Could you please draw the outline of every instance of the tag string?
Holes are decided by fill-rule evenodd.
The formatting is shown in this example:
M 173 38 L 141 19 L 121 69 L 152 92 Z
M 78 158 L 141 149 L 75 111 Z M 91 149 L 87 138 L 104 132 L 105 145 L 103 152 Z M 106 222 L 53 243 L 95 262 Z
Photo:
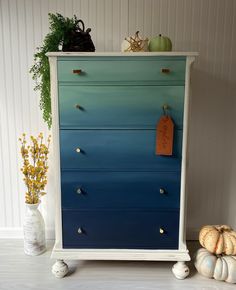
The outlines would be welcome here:
M 163 108 L 163 114 L 164 116 L 168 116 L 167 112 L 169 107 L 167 106 L 169 105 L 163 105 L 162 110 Z

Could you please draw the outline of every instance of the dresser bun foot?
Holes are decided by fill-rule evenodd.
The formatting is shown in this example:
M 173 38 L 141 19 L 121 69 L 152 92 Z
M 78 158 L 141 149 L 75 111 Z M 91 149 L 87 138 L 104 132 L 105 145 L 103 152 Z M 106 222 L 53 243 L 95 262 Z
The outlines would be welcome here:
M 67 274 L 69 270 L 68 266 L 64 261 L 59 259 L 55 263 L 52 267 L 52 272 L 56 278 L 62 278 Z
M 179 279 L 184 279 L 189 275 L 189 271 L 190 273 L 188 266 L 184 263 L 186 262 L 178 262 L 172 267 L 172 271 L 176 278 Z

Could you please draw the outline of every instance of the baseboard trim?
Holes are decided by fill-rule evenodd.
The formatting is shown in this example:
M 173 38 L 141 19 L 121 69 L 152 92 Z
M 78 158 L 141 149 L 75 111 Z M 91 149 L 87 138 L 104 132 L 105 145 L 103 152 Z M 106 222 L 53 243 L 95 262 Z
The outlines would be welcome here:
M 12 228 L 0 228 L 0 239 L 23 239 L 23 228 L 21 227 L 14 228 L 16 227 Z M 54 240 L 55 238 L 55 233 L 54 229 L 46 229 L 45 233 L 47 241 L 48 240 Z

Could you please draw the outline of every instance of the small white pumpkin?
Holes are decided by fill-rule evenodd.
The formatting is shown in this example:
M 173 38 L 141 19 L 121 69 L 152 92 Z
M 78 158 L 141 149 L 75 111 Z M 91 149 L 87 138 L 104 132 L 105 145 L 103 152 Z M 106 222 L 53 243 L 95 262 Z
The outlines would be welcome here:
M 231 283 L 236 283 L 236 256 L 226 256 L 216 255 L 209 252 L 205 249 L 204 248 L 200 248 L 197 252 L 195 256 L 195 260 L 194 264 L 198 272 L 204 276 L 209 278 L 213 278 L 220 281 L 225 281 Z
M 148 38 L 144 39 L 142 39 L 139 35 L 139 31 L 137 31 L 134 36 L 126 37 L 123 41 L 121 45 L 121 51 L 124 52 L 143 52 L 148 51 Z

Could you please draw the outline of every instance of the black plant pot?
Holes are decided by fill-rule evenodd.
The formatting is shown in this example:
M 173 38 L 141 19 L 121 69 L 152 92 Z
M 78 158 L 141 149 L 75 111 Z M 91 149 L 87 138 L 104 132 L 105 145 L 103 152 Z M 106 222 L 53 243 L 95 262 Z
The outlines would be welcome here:
M 68 52 L 76 51 L 93 52 L 95 51 L 95 47 L 91 38 L 90 33 L 91 29 L 89 27 L 85 32 L 84 29 L 84 24 L 82 20 L 79 20 L 78 23 L 78 29 L 75 31 L 71 31 L 69 35 L 68 33 L 62 47 L 63 52 L 64 51 L 70 51 Z M 79 27 L 80 22 L 82 24 L 82 28 Z

